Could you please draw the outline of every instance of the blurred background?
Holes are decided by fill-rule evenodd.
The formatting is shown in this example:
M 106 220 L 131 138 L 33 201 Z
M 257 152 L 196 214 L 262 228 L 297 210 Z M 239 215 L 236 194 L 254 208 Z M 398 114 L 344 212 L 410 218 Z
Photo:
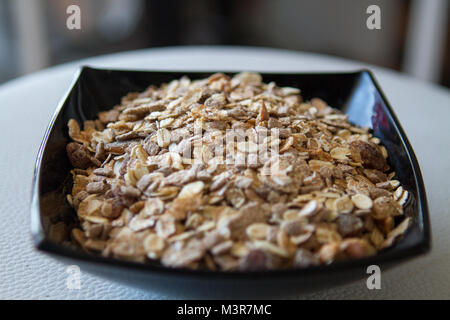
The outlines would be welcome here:
M 450 87 L 450 0 L 285 0 L 230 0 L 222 1 L 200 0 L 46 0 L 0 0 L 0 83 L 21 75 L 54 65 L 91 56 L 137 49 L 177 45 L 240 45 L 272 47 L 312 52 L 337 56 L 369 63 L 405 72 L 419 78 Z M 370 30 L 366 27 L 367 7 L 374 4 L 381 8 L 381 30 Z M 81 10 L 81 30 L 70 30 L 66 27 L 67 9 L 71 5 L 78 5 Z

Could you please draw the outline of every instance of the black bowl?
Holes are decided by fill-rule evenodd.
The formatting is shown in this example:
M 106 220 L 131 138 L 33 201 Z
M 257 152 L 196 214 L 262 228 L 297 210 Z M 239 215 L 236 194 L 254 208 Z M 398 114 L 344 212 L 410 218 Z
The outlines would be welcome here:
M 64 196 L 70 185 L 69 173 L 71 167 L 64 148 L 69 141 L 67 122 L 72 117 L 80 122 L 95 118 L 98 112 L 107 109 L 120 102 L 121 97 L 132 91 L 142 91 L 150 84 L 157 85 L 185 75 L 193 79 L 203 78 L 212 74 L 203 72 L 177 72 L 101 70 L 83 66 L 78 73 L 69 91 L 58 107 L 48 127 L 38 153 L 33 183 L 31 211 L 31 229 L 36 248 L 70 264 L 76 264 L 83 270 L 141 287 L 172 292 L 186 292 L 189 296 L 216 297 L 275 297 L 281 294 L 299 293 L 337 285 L 367 277 L 367 266 L 378 265 L 383 270 L 431 250 L 430 225 L 425 191 L 418 163 L 408 140 L 390 106 L 371 72 L 366 70 L 346 73 L 267 73 L 262 75 L 265 82 L 274 81 L 279 85 L 301 88 L 304 99 L 319 97 L 348 114 L 350 121 L 361 126 L 370 127 L 390 153 L 389 162 L 405 189 L 409 191 L 410 196 L 405 208 L 405 215 L 411 217 L 412 222 L 406 234 L 392 247 L 380 252 L 374 256 L 357 260 L 337 262 L 329 265 L 297 269 L 257 272 L 226 272 L 167 268 L 158 264 L 143 264 L 118 260 L 86 253 L 81 250 L 50 240 L 48 232 L 50 224 L 56 219 L 71 223 L 76 213 L 65 203 Z

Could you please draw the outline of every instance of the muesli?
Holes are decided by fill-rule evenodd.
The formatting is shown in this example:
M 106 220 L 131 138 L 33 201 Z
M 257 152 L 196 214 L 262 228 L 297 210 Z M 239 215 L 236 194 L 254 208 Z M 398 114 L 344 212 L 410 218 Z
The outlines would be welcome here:
M 244 72 L 231 77 L 220 73 L 201 80 L 191 80 L 185 77 L 157 87 L 152 84 L 142 93 L 128 93 L 116 107 L 98 114 L 98 119 L 79 124 L 71 119 L 68 124 L 71 141 L 67 146 L 67 154 L 73 166 L 73 188 L 67 199 L 77 212 L 79 226 L 71 231 L 72 239 L 87 251 L 113 258 L 144 262 L 155 260 L 166 266 L 220 270 L 262 270 L 327 264 L 337 260 L 362 258 L 390 246 L 408 229 L 409 218 L 403 217 L 403 207 L 408 199 L 408 192 L 402 187 L 387 163 L 388 152 L 368 130 L 351 124 L 347 116 L 318 98 L 303 102 L 299 89 L 263 82 L 260 74 Z

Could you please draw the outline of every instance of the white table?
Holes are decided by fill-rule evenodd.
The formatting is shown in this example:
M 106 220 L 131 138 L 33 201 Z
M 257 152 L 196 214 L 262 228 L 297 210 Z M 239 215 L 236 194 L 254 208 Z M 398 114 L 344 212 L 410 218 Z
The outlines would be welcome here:
M 104 56 L 55 67 L 11 81 L 0 86 L 0 213 L 1 217 L 0 244 L 0 299 L 139 299 L 190 298 L 182 295 L 167 296 L 155 291 L 144 291 L 119 284 L 82 272 L 80 291 L 66 289 L 66 266 L 34 250 L 29 234 L 29 204 L 34 163 L 37 150 L 47 125 L 59 100 L 67 89 L 78 66 L 84 64 L 101 67 L 143 69 L 224 70 L 295 71 L 340 71 L 368 67 L 373 70 L 403 126 L 417 155 L 425 181 L 431 215 L 433 239 L 433 248 L 431 253 L 382 274 L 382 290 L 367 290 L 365 280 L 344 286 L 293 298 L 301 299 L 364 298 L 372 299 L 381 298 L 413 299 L 418 298 L 450 298 L 450 148 L 450 90 L 418 81 L 398 73 L 341 59 L 324 56 L 270 49 L 215 47 L 180 47 L 147 50 Z

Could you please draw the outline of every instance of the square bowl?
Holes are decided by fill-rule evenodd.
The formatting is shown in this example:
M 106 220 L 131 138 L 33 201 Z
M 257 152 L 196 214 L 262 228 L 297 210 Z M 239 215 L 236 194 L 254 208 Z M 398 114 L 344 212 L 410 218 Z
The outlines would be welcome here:
M 341 261 L 326 265 L 297 269 L 249 272 L 240 271 L 228 272 L 169 268 L 156 263 L 139 263 L 119 260 L 91 254 L 67 245 L 64 241 L 55 241 L 49 233 L 49 226 L 56 221 L 63 221 L 68 224 L 74 221 L 77 213 L 66 203 L 65 196 L 71 185 L 70 176 L 71 165 L 66 154 L 65 147 L 70 140 L 67 128 L 68 119 L 75 118 L 79 123 L 95 118 L 98 112 L 106 110 L 119 103 L 121 98 L 129 92 L 144 91 L 150 84 L 159 85 L 185 75 L 192 79 L 207 78 L 212 72 L 180 72 L 108 70 L 82 67 L 77 73 L 69 90 L 58 106 L 45 134 L 37 156 L 33 184 L 31 208 L 31 232 L 37 249 L 67 263 L 78 265 L 83 270 L 136 286 L 168 291 L 187 291 L 192 296 L 207 293 L 209 297 L 229 295 L 233 297 L 253 295 L 274 297 L 279 294 L 300 293 L 333 286 L 367 277 L 367 266 L 376 265 L 384 270 L 428 251 L 431 246 L 430 225 L 425 191 L 418 163 L 406 136 L 393 111 L 371 72 L 367 70 L 341 73 L 261 73 L 265 82 L 273 81 L 282 86 L 299 87 L 305 100 L 315 97 L 322 98 L 331 106 L 341 110 L 348 115 L 351 122 L 371 129 L 374 136 L 378 137 L 389 152 L 389 163 L 403 186 L 410 194 L 404 212 L 412 221 L 408 230 L 395 245 L 372 256 L 357 260 Z

